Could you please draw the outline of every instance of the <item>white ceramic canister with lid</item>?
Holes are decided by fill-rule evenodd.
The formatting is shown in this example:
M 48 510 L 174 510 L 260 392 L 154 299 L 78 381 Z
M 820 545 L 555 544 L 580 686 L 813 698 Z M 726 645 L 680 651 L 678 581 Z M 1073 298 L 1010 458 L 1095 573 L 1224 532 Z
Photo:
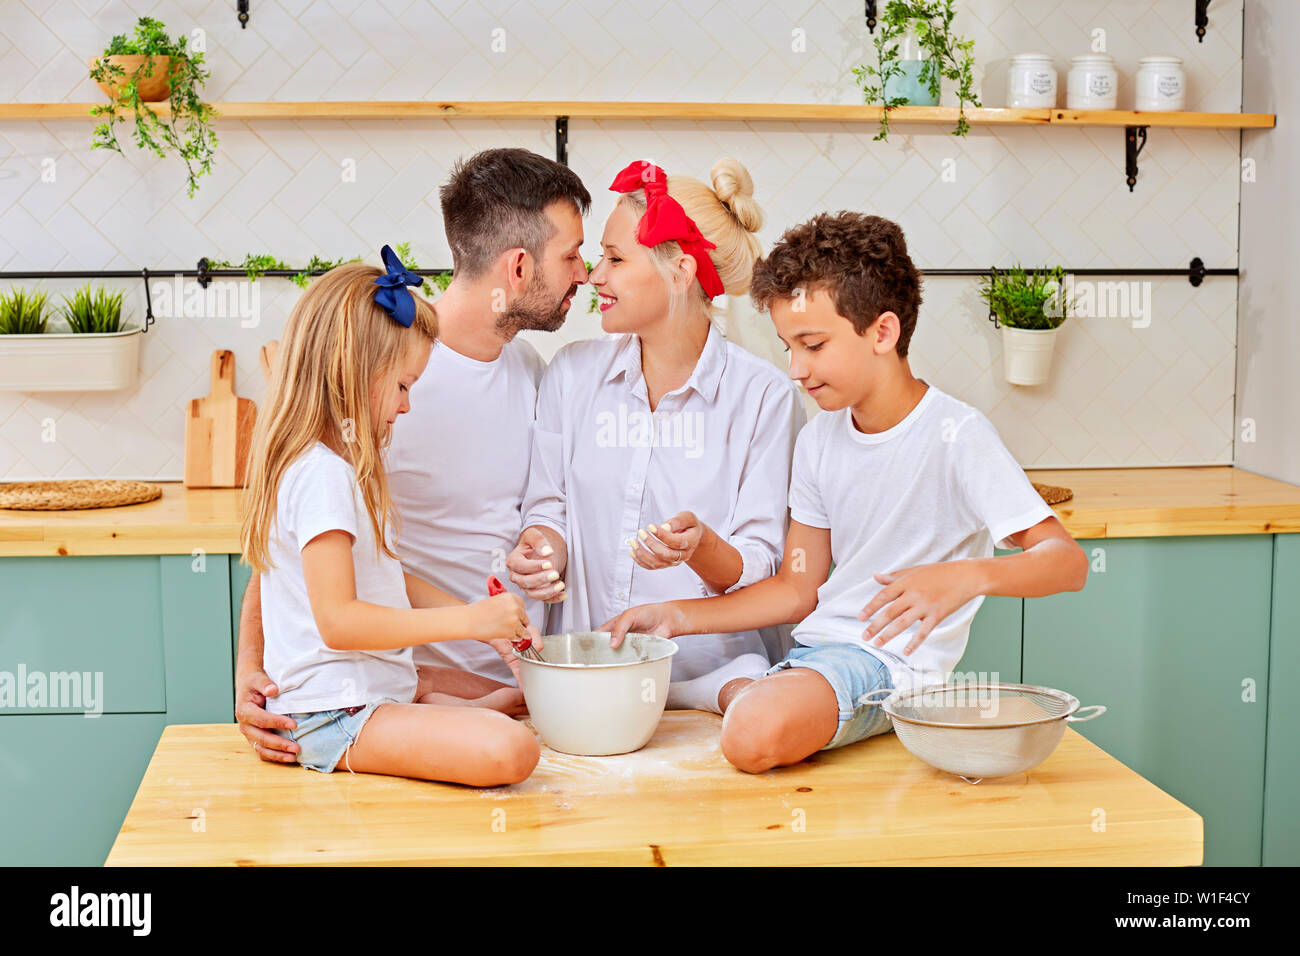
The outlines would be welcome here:
M 1172 56 L 1151 56 L 1140 59 L 1135 84 L 1135 109 L 1146 111 L 1179 111 L 1185 109 L 1186 95 L 1186 76 L 1181 58 Z
M 1027 53 L 1011 56 L 1008 75 L 1007 106 L 1011 108 L 1024 108 L 1028 109 L 1055 108 L 1057 101 L 1057 72 L 1050 57 L 1039 53 Z
M 1112 58 L 1106 54 L 1088 54 L 1072 57 L 1067 84 L 1067 107 L 1071 109 L 1115 109 L 1117 104 L 1118 73 Z

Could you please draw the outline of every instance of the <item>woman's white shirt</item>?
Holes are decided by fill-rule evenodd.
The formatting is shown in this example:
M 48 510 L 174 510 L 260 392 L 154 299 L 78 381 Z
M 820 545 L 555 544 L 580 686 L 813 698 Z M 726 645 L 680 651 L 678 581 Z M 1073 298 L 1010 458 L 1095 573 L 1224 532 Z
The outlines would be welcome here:
M 636 564 L 626 543 L 639 529 L 689 510 L 741 553 L 744 569 L 731 591 L 772 575 L 780 565 L 788 522 L 788 491 L 794 442 L 806 416 L 795 385 L 772 364 L 729 342 L 712 323 L 703 351 L 687 383 L 663 396 L 653 413 L 649 406 L 638 336 L 623 334 L 571 343 L 555 354 L 542 379 L 533 434 L 531 469 L 523 507 L 524 527 L 541 524 L 560 532 L 568 546 L 567 599 L 548 609 L 548 632 L 592 630 L 629 607 L 650 602 L 713 596 L 714 592 L 686 565 L 650 571 Z M 707 673 L 745 652 L 769 656 L 759 631 L 680 637 L 671 680 L 682 681 Z

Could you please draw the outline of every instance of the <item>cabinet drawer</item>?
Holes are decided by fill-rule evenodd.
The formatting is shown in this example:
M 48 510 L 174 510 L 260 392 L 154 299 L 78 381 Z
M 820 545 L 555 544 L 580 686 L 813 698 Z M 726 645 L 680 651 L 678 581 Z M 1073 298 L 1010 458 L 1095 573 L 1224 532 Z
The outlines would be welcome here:
M 0 562 L 0 604 L 4 609 L 0 633 L 0 714 L 45 713 L 156 713 L 166 710 L 161 582 L 158 556 L 86 556 L 82 557 L 9 557 Z M 34 698 L 38 691 L 44 695 L 44 704 Z

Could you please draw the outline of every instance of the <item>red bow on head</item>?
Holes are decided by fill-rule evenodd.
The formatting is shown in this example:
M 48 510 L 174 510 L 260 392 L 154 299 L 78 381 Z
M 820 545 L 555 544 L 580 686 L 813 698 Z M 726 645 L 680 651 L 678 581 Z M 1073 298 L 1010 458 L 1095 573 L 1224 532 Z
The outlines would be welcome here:
M 646 161 L 635 161 L 622 170 L 615 178 L 610 188 L 614 192 L 625 193 L 644 188 L 646 197 L 646 211 L 638 225 L 637 236 L 639 242 L 648 248 L 669 240 L 678 242 L 684 253 L 693 257 L 697 264 L 697 278 L 710 299 L 724 292 L 723 284 L 707 251 L 717 246 L 705 238 L 677 200 L 667 194 L 666 174 L 661 168 Z

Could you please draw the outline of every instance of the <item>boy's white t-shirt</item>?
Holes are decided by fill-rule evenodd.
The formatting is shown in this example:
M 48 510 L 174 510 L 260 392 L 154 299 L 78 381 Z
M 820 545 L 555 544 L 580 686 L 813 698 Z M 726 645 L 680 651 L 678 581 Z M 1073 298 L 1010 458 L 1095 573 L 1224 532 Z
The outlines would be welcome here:
M 521 530 L 521 506 L 528 478 L 538 384 L 545 366 L 533 345 L 518 337 L 505 344 L 497 358 L 486 363 L 463 355 L 440 341 L 434 344 L 426 370 L 411 389 L 410 410 L 396 421 L 386 459 L 390 493 L 400 520 L 396 549 L 408 571 L 463 601 L 473 602 L 487 597 L 487 577 L 495 574 L 512 593 L 521 593 L 509 579 L 504 560 L 515 545 Z M 414 654 L 415 663 L 457 667 L 513 685 L 515 677 L 492 647 L 472 639 L 418 646 Z M 543 630 L 545 605 L 524 597 L 529 621 Z
M 859 647 L 885 661 L 896 688 L 946 681 L 965 650 L 971 621 L 984 598 L 978 595 L 936 626 L 917 649 L 905 658 L 902 652 L 919 627 L 915 622 L 880 648 L 861 639 L 867 625 L 857 615 L 883 587 L 873 575 L 939 562 L 993 556 L 994 546 L 1015 547 L 1007 538 L 1054 514 L 1002 443 L 994 426 L 976 409 L 930 385 L 916 407 L 898 424 L 882 433 L 864 434 L 855 428 L 850 408 L 818 414 L 800 433 L 795 448 L 790 494 L 791 519 L 810 526 L 830 529 L 833 571 L 819 588 L 817 608 L 793 629 L 793 638 L 802 646 L 844 643 Z
M 301 559 L 301 548 L 323 532 L 339 528 L 353 537 L 352 551 L 357 598 L 375 604 L 400 608 L 410 608 L 401 563 L 376 551 L 374 531 L 358 490 L 353 465 L 319 441 L 287 467 L 277 490 L 275 523 L 269 537 L 269 556 L 274 567 L 259 576 L 265 641 L 264 665 L 267 676 L 279 686 L 279 695 L 267 700 L 267 710 L 278 714 L 310 712 L 362 705 L 383 700 L 410 704 L 418 683 L 411 648 L 376 651 L 344 651 L 329 649 L 322 640 L 310 606 Z

